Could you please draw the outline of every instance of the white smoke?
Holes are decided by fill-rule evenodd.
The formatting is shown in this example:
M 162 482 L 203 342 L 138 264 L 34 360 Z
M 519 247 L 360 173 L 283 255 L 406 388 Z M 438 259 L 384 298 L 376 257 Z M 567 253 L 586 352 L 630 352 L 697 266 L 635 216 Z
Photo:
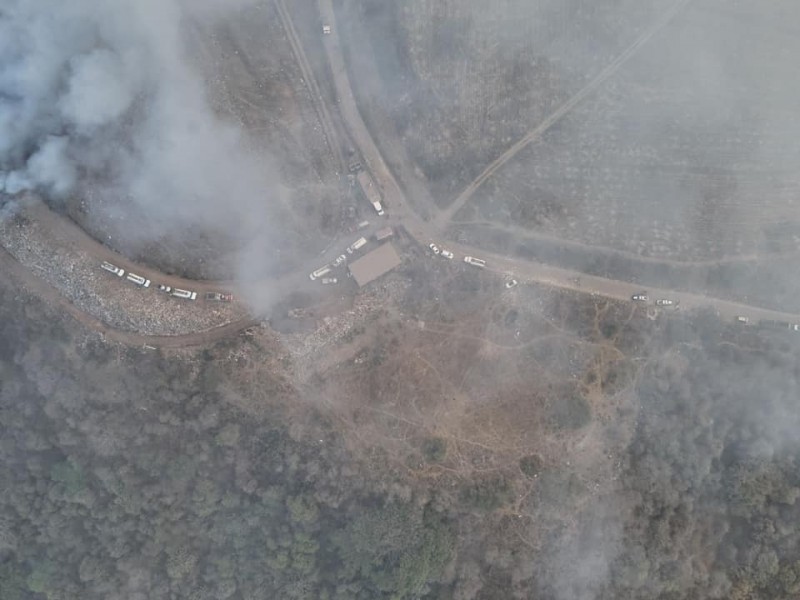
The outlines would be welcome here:
M 142 229 L 151 237 L 194 225 L 250 233 L 270 220 L 265 205 L 274 184 L 262 158 L 246 151 L 241 130 L 217 117 L 210 106 L 203 83 L 186 49 L 186 24 L 193 20 L 214 18 L 249 2 L 238 0 L 71 0 L 62 3 L 49 0 L 0 0 L 0 191 L 12 195 L 29 189 L 56 200 L 90 189 L 94 197 L 122 198 L 135 212 L 147 218 Z

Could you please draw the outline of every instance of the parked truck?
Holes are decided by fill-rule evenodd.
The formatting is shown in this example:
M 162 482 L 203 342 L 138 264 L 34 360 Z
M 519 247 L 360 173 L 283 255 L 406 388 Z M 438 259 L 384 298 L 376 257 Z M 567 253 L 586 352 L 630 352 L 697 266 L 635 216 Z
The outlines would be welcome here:
M 189 300 L 196 300 L 197 296 L 197 292 L 175 288 L 171 292 L 171 296 Z
M 369 173 L 365 170 L 360 170 L 357 175 L 357 180 L 362 191 L 365 196 L 372 205 L 379 216 L 383 216 L 385 214 L 381 202 L 382 198 L 377 186 Z
M 353 252 L 361 248 L 368 243 L 365 237 L 361 237 L 351 244 L 346 250 L 348 254 L 353 254 Z
M 326 265 L 316 270 L 309 275 L 310 280 L 313 281 L 322 276 L 325 275 L 331 271 L 330 265 Z
M 479 267 L 486 267 L 486 262 L 482 259 L 476 258 L 469 256 L 464 257 L 464 262 L 471 265 Z

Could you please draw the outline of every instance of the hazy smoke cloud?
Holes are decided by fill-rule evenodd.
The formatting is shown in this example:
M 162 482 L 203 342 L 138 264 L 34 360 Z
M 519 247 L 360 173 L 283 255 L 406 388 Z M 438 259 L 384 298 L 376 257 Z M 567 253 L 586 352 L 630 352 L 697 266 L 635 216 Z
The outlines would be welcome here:
M 191 226 L 236 233 L 243 240 L 269 225 L 269 195 L 274 186 L 263 158 L 246 150 L 241 130 L 213 114 L 202 81 L 191 63 L 184 40 L 186 23 L 212 18 L 245 5 L 250 0 L 138 0 L 134 2 L 107 2 L 100 0 L 75 0 L 54 3 L 47 0 L 4 0 L 0 9 L 0 190 L 12 194 L 31 189 L 57 200 L 79 192 L 81 197 L 112 198 L 137 217 L 136 232 L 129 235 L 153 238 Z

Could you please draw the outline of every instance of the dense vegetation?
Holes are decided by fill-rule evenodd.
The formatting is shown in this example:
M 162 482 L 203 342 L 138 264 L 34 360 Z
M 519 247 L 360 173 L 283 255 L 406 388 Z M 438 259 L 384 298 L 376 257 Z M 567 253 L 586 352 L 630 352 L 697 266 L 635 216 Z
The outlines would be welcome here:
M 445 485 L 412 483 L 391 472 L 375 474 L 348 453 L 333 428 L 321 417 L 311 417 L 299 427 L 287 419 L 280 403 L 298 394 L 279 371 L 261 377 L 251 392 L 268 400 L 248 404 L 231 377 L 241 365 L 239 341 L 196 353 L 172 355 L 113 347 L 58 319 L 50 310 L 0 285 L 0 599 L 46 599 L 381 599 L 483 600 L 536 597 L 547 600 L 678 599 L 711 598 L 790 600 L 800 595 L 798 406 L 799 349 L 790 337 L 769 339 L 723 326 L 712 316 L 672 320 L 654 329 L 635 384 L 637 424 L 620 463 L 619 480 L 598 497 L 580 476 L 530 455 L 520 460 L 519 471 Z M 567 413 L 570 428 L 586 428 L 585 401 L 577 396 Z M 425 458 L 435 464 L 445 459 L 446 447 L 439 438 L 424 439 Z M 525 485 L 534 490 L 519 506 L 532 520 L 508 513 Z
M 36 302 L 24 309 L 7 293 L 0 300 L 6 318 L 0 320 L 0 599 L 11 600 L 26 598 L 70 599 L 249 598 L 405 599 L 422 595 L 452 556 L 452 529 L 443 516 L 410 495 L 395 499 L 370 487 L 349 464 L 321 423 L 312 440 L 300 442 L 291 439 L 276 407 L 264 418 L 231 407 L 215 354 L 206 352 L 197 357 L 164 357 L 136 350 L 119 351 L 98 341 L 72 340 L 71 328 L 43 316 Z

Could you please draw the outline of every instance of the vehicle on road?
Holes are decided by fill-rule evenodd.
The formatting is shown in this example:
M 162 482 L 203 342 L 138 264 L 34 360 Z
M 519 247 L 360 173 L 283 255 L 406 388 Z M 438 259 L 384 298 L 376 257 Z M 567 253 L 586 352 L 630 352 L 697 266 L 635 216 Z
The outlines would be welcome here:
M 205 292 L 204 299 L 208 301 L 227 302 L 232 302 L 234 297 L 232 293 L 222 292 Z
M 648 302 L 649 298 L 646 292 L 641 292 L 631 296 L 631 300 L 637 302 Z
M 197 299 L 197 292 L 175 288 L 172 290 L 171 295 L 175 297 L 184 299 L 193 300 Z
M 125 274 L 124 270 L 110 263 L 104 261 L 100 264 L 101 268 L 111 273 L 121 277 Z
M 440 254 L 440 250 L 434 243 L 430 243 L 428 247 L 434 254 L 434 255 L 438 255 Z
M 674 306 L 675 304 L 676 303 L 672 300 L 668 299 L 659 299 L 654 302 L 658 306 L 664 307 L 669 306 Z
M 442 248 L 441 252 L 441 256 L 447 259 L 452 259 L 454 258 L 454 254 L 450 251 Z
M 362 247 L 367 244 L 367 238 L 361 237 L 350 245 L 346 250 L 348 254 L 351 254 Z
M 329 25 L 323 25 L 323 29 L 322 27 L 323 33 L 324 35 L 328 35 L 331 34 L 331 26 Z
M 309 275 L 310 280 L 313 281 L 322 276 L 325 275 L 331 271 L 331 267 L 328 265 L 326 265 L 313 272 Z
M 142 287 L 147 288 L 152 284 L 150 280 L 136 274 L 128 272 L 126 279 L 133 283 Z
M 510 279 L 505 282 L 505 287 L 506 289 L 510 289 L 518 285 L 518 281 L 515 279 Z
M 322 277 L 321 282 L 323 285 L 334 284 L 338 283 L 338 279 L 336 278 L 323 278 Z
M 800 324 L 790 324 L 789 328 L 791 331 L 798 332 L 800 331 Z
M 337 267 L 345 262 L 347 258 L 345 254 L 338 256 L 331 264 L 332 267 Z
M 749 322 L 749 318 L 745 316 L 736 316 L 735 318 L 736 322 L 744 324 L 748 324 Z
M 480 267 L 486 267 L 486 261 L 482 259 L 476 258 L 469 256 L 465 256 L 464 261 L 465 263 Z
M 167 293 L 171 293 L 172 292 L 172 288 L 163 284 L 159 284 L 156 289 L 161 292 Z

